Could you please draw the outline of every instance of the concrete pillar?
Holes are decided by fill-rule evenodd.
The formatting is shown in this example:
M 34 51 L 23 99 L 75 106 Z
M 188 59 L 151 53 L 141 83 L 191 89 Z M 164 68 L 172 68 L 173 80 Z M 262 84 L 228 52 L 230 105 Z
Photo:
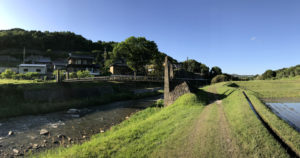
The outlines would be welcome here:
M 66 71 L 66 80 L 70 79 L 69 78 L 69 73 L 70 72 Z
M 173 79 L 174 77 L 173 64 L 171 62 L 169 65 L 170 67 L 170 71 L 169 69 L 170 73 L 170 79 Z
M 60 72 L 61 71 L 57 70 L 56 75 L 56 81 L 57 83 L 61 82 L 61 79 Z
M 166 106 L 169 104 L 169 100 L 170 84 L 169 67 L 168 56 L 165 57 L 164 68 L 164 106 Z

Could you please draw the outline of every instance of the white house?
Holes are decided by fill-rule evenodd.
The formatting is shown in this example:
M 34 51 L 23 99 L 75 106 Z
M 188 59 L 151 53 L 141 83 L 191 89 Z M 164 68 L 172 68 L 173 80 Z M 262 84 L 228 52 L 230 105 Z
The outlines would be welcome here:
M 45 64 L 20 64 L 19 67 L 19 73 L 35 72 L 38 72 L 40 74 L 46 74 L 47 72 L 47 65 Z

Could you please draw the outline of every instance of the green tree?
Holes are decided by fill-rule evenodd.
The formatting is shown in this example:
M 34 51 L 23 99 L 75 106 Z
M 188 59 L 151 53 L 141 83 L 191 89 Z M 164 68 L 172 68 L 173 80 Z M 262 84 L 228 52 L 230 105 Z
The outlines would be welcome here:
M 270 79 L 274 77 L 276 77 L 276 72 L 271 70 L 266 70 L 262 75 L 262 79 L 265 80 L 266 79 Z
M 212 78 L 211 82 L 212 84 L 220 82 L 228 81 L 229 80 L 228 76 L 221 74 L 223 75 L 218 75 L 213 78 Z
M 156 56 L 158 52 L 158 49 L 156 44 L 154 41 L 150 41 L 143 37 L 133 37 L 133 36 L 128 38 L 124 41 L 118 44 L 114 47 L 113 52 L 115 59 L 118 58 L 122 58 L 126 60 L 126 63 L 129 67 L 131 69 L 134 71 L 134 76 L 136 76 L 137 72 L 142 71 L 143 71 L 145 66 L 150 63 L 154 56 Z
M 208 78 L 209 76 L 209 66 L 208 68 L 205 64 L 201 64 L 200 66 L 200 70 L 201 76 L 205 77 L 203 78 Z
M 214 67 L 212 67 L 210 71 L 210 77 L 212 78 L 218 75 L 221 75 L 222 73 L 222 72 L 221 68 L 220 68 L 216 66 Z

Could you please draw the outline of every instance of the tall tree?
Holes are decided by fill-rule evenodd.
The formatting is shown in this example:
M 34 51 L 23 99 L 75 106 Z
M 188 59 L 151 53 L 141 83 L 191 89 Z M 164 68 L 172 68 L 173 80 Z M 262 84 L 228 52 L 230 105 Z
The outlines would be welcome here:
M 218 75 L 221 75 L 222 73 L 222 72 L 221 68 L 220 68 L 216 66 L 215 66 L 211 68 L 210 73 L 210 77 L 212 78 Z
M 126 59 L 126 62 L 130 69 L 131 68 L 134 72 L 134 76 L 136 77 L 137 72 L 140 71 L 144 70 L 144 66 L 150 63 L 151 59 L 158 54 L 158 49 L 156 44 L 154 41 L 150 41 L 143 37 L 132 37 L 134 36 L 127 38 L 125 41 L 121 42 L 114 47 L 113 52 L 114 56 L 117 58 L 121 58 Z

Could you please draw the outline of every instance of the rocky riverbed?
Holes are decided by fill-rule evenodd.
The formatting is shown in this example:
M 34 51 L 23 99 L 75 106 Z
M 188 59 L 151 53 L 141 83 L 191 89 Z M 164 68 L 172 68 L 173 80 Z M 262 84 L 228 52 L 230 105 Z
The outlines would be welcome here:
M 158 96 L 135 100 L 115 102 L 110 104 L 95 106 L 83 109 L 71 109 L 64 111 L 41 115 L 16 117 L 14 118 L 4 119 L 0 120 L 0 157 L 10 157 L 23 156 L 29 153 L 35 153 L 59 146 L 63 146 L 67 147 L 73 144 L 78 144 L 88 140 L 95 134 L 104 132 L 114 125 L 118 124 L 124 120 L 127 119 L 133 114 L 138 111 L 146 108 L 152 105 L 158 99 L 162 98 L 162 96 Z

